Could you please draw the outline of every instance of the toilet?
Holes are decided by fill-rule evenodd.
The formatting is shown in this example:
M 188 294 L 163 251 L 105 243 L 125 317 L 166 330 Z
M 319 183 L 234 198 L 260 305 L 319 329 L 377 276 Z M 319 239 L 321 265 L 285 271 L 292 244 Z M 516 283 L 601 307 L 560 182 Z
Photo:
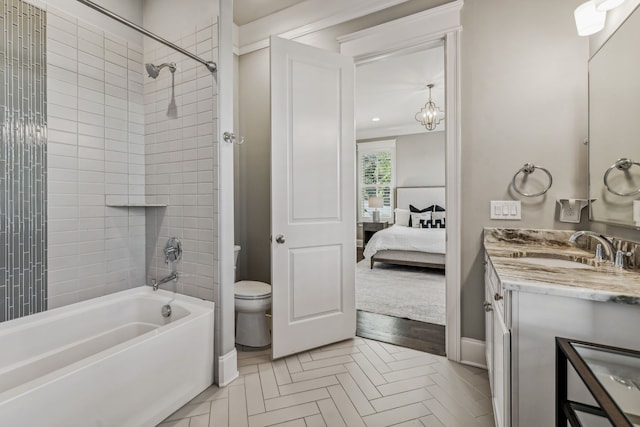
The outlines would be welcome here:
M 268 346 L 271 342 L 270 330 L 267 323 L 266 312 L 271 306 L 271 285 L 263 282 L 247 280 L 239 281 L 234 284 L 235 291 L 235 310 L 237 315 L 236 326 L 236 343 L 244 346 L 253 347 L 263 347 Z M 236 245 L 234 248 L 234 257 L 236 266 L 241 247 Z

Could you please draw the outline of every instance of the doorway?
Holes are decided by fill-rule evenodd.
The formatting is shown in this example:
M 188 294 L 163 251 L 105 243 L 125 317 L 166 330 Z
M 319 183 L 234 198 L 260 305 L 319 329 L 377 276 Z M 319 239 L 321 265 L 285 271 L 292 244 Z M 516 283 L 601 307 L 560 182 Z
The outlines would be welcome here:
M 439 45 L 405 51 L 356 66 L 355 114 L 357 147 L 358 260 L 356 270 L 356 306 L 358 310 L 358 335 L 445 356 L 446 300 L 445 296 L 446 210 L 445 138 L 444 105 L 444 45 Z M 435 107 L 436 117 L 425 126 L 416 119 L 416 115 L 430 100 Z

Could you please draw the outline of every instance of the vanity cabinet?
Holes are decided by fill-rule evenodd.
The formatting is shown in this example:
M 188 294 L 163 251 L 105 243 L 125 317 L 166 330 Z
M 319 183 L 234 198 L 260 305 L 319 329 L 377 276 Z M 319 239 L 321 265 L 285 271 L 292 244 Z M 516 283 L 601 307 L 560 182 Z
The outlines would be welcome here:
M 489 380 L 492 393 L 492 403 L 496 427 L 505 427 L 510 425 L 511 409 L 510 399 L 511 393 L 511 334 L 505 323 L 505 295 L 501 288 L 494 269 L 490 266 L 490 261 L 486 259 L 487 268 L 485 272 L 485 300 L 484 304 L 486 332 L 486 355 Z
M 486 353 L 496 427 L 528 427 L 553 426 L 555 422 L 555 336 L 600 343 L 607 345 L 640 350 L 640 335 L 636 332 L 640 321 L 640 305 L 629 299 L 612 297 L 603 302 L 603 291 L 583 288 L 578 286 L 570 287 L 545 283 L 527 282 L 525 278 L 500 277 L 500 268 L 496 269 L 490 257 L 486 257 L 485 286 L 486 334 Z M 586 390 L 574 387 L 570 392 L 577 401 L 589 396 Z

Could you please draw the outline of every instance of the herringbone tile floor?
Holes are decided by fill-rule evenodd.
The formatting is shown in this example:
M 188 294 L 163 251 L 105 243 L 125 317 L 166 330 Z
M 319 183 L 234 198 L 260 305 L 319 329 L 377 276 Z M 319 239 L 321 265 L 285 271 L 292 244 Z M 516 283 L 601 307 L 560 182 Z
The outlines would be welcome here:
M 238 359 L 240 377 L 226 388 L 210 387 L 162 423 L 158 427 L 250 427 L 273 426 L 299 427 L 334 426 L 357 427 L 401 426 L 494 427 L 489 387 L 486 371 L 452 362 L 443 357 L 365 339 L 357 338 L 274 361 L 270 360 L 269 351 L 239 352 Z

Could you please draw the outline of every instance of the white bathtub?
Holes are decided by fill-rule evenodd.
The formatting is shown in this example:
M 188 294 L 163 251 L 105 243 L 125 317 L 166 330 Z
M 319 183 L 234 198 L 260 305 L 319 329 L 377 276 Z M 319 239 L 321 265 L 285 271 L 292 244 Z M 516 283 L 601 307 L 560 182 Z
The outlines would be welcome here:
M 171 304 L 173 311 L 169 319 L 161 316 L 161 307 L 173 297 L 172 293 L 160 290 L 154 293 L 147 285 L 0 324 L 0 426 L 15 427 L 100 426 L 126 427 L 154 426 L 211 384 L 213 380 L 214 303 L 180 295 Z

